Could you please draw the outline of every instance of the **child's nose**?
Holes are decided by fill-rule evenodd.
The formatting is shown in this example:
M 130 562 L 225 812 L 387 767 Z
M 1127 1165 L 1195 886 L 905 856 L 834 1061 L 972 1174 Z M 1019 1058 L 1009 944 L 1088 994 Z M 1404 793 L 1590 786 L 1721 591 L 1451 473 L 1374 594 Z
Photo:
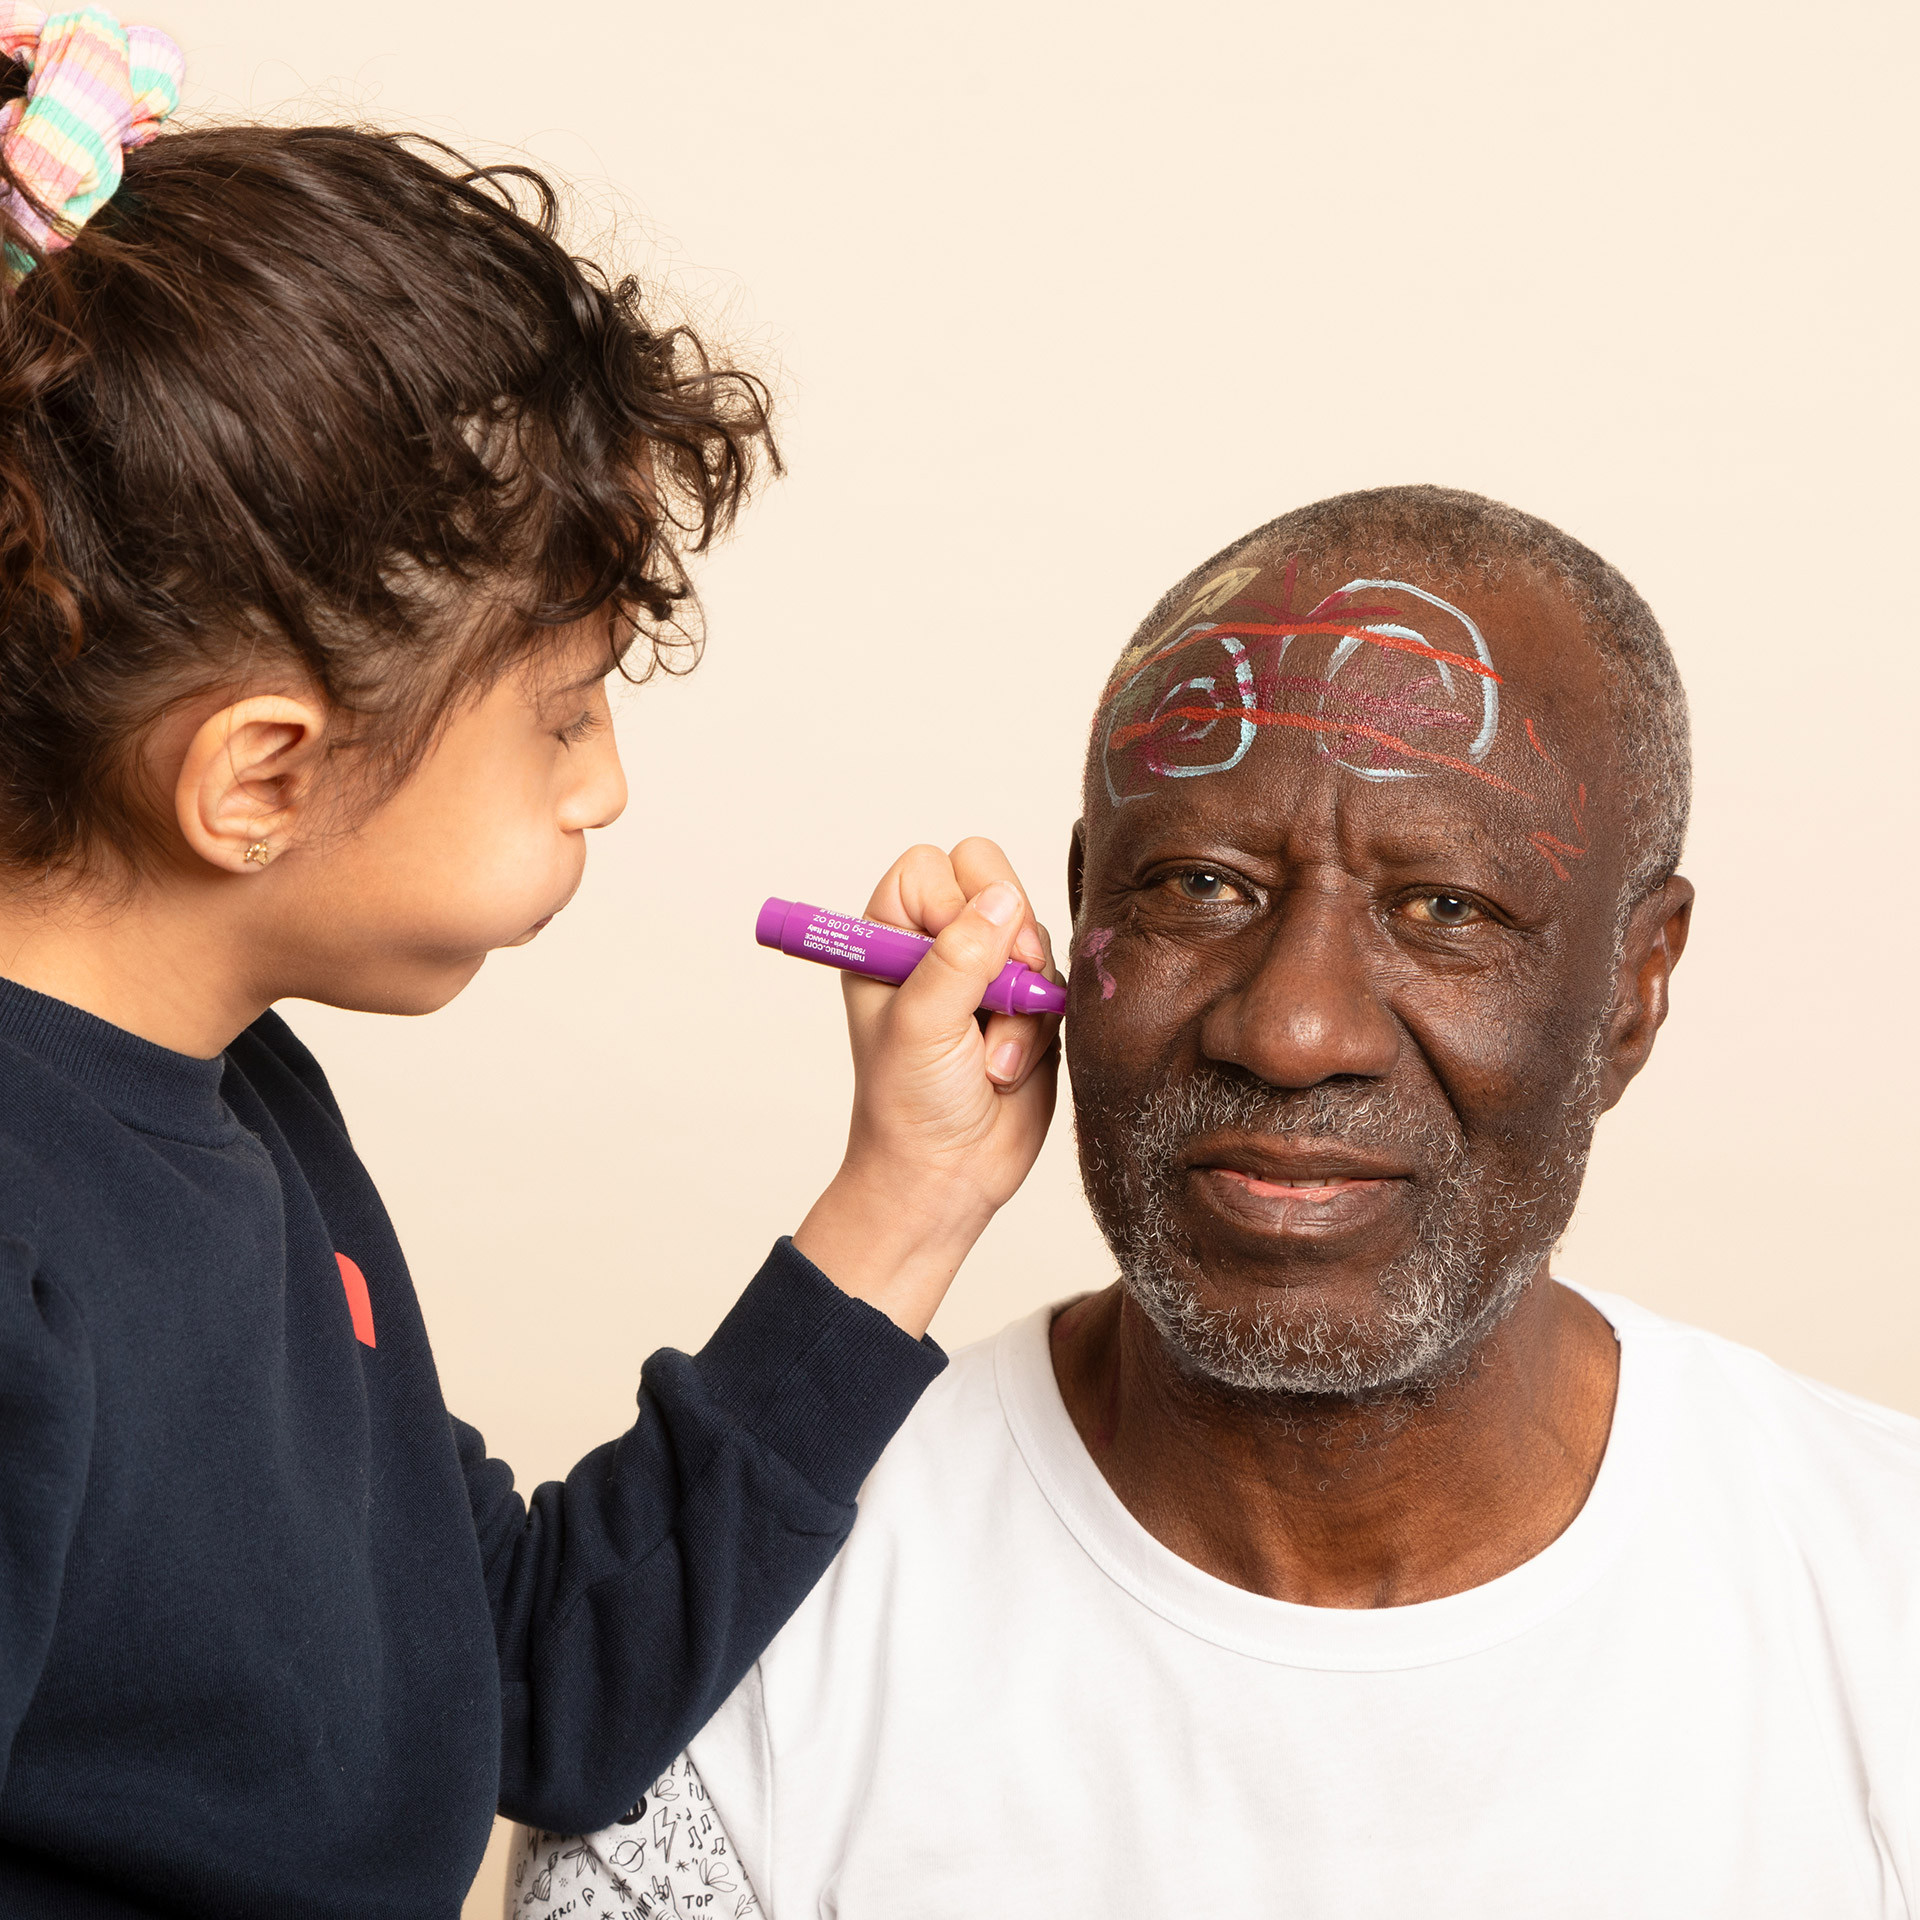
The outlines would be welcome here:
M 609 728 L 596 748 L 590 762 L 582 768 L 582 778 L 563 803 L 561 825 L 567 831 L 593 829 L 609 825 L 623 813 L 628 799 L 628 787 L 617 748 Z

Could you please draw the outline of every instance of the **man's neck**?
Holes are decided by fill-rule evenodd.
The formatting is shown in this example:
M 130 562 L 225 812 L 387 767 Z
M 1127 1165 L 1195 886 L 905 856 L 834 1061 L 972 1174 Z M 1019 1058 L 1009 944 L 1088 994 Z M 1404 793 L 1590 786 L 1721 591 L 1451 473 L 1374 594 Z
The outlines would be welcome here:
M 1287 1602 L 1328 1607 L 1394 1606 L 1432 1599 L 1483 1584 L 1525 1562 L 1559 1536 L 1585 1503 L 1608 1440 L 1618 1375 L 1618 1346 L 1606 1321 L 1578 1295 L 1542 1276 L 1454 1378 L 1435 1390 L 1355 1407 L 1315 1399 L 1259 1405 L 1210 1391 L 1177 1368 L 1158 1332 L 1118 1286 L 1066 1309 L 1052 1325 L 1053 1364 L 1067 1410 L 1103 1475 L 1134 1518 L 1172 1551 L 1225 1582 Z

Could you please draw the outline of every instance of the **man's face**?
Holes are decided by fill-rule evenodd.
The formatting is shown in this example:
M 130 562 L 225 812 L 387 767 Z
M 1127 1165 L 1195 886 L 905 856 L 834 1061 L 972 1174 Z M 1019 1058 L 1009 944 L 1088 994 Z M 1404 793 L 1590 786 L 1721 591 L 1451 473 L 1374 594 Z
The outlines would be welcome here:
M 1083 1177 L 1130 1291 L 1193 1370 L 1250 1391 L 1355 1394 L 1432 1380 L 1458 1362 L 1540 1269 L 1571 1214 L 1602 1089 L 1623 849 L 1604 684 L 1577 617 L 1554 587 L 1516 565 L 1492 585 L 1385 554 L 1343 564 L 1250 560 L 1217 579 L 1154 643 L 1121 661 L 1096 722 L 1084 823 L 1076 840 L 1075 953 L 1067 1033 Z

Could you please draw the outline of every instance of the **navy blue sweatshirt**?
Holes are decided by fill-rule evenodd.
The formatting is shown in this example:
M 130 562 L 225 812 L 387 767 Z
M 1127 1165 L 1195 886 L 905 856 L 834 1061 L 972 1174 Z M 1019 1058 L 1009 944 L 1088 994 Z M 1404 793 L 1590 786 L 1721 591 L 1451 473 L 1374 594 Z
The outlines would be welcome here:
M 170 1053 L 62 1003 L 0 980 L 0 1916 L 451 1920 L 478 1865 L 495 1808 L 552 1830 L 589 1831 L 617 1818 L 719 1704 L 826 1567 L 852 1522 L 856 1488 L 942 1359 L 830 1283 L 783 1241 L 699 1356 L 659 1352 L 642 1367 L 637 1423 L 524 1503 L 477 1433 L 448 1416 L 402 1252 L 317 1064 L 277 1016 L 266 1015 L 216 1061 Z

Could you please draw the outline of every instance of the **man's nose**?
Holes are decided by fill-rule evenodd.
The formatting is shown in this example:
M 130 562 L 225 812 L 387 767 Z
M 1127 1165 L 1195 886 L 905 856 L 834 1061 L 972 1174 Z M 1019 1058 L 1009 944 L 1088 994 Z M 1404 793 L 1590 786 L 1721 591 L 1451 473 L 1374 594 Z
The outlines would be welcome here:
M 1394 1065 L 1401 1043 L 1400 1026 L 1376 990 L 1368 968 L 1370 920 L 1362 904 L 1302 890 L 1283 901 L 1255 970 L 1213 1005 L 1202 1024 L 1201 1045 L 1208 1059 L 1237 1066 L 1276 1088 L 1307 1088 L 1337 1077 L 1385 1078 Z

